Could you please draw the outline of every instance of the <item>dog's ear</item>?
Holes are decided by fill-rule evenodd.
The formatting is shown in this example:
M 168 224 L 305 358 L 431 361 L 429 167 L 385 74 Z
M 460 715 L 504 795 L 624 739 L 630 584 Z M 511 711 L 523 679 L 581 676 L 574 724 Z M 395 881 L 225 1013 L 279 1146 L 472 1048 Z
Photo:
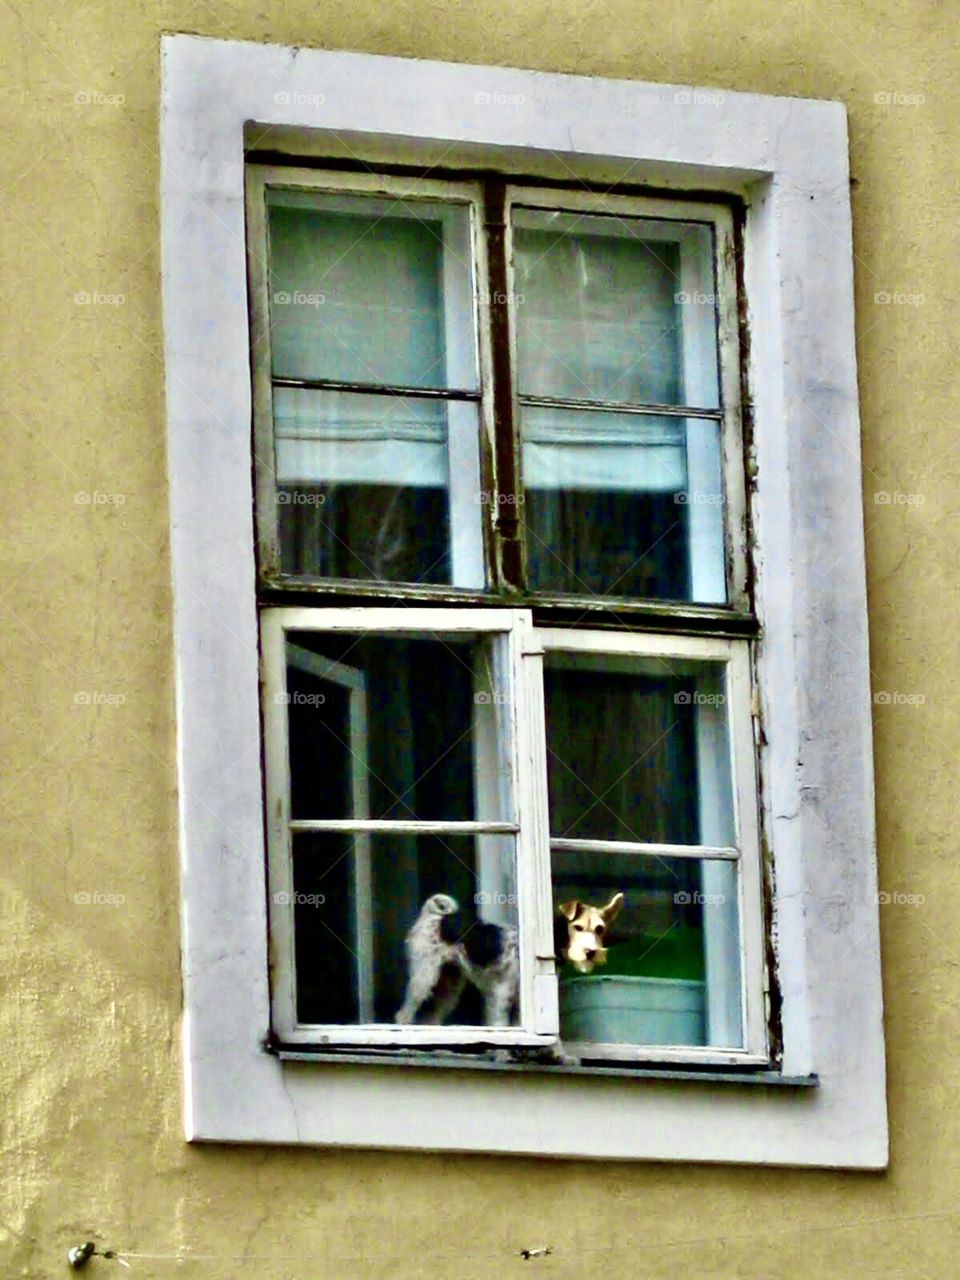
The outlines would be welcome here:
M 624 896 L 622 892 L 617 892 L 605 906 L 600 909 L 605 922 L 608 925 L 612 923 L 619 914 L 623 904 Z
M 558 910 L 568 921 L 572 921 L 581 913 L 581 904 L 576 900 L 572 900 L 558 905 Z

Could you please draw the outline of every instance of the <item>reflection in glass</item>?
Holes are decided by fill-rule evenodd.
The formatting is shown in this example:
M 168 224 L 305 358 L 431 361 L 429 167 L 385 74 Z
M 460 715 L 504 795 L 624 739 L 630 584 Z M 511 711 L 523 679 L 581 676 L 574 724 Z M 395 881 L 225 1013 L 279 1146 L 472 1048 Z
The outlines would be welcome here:
M 520 395 L 619 403 L 683 405 L 713 410 L 719 406 L 712 231 L 708 225 L 519 208 L 514 211 L 513 233 Z
M 276 387 L 274 401 L 278 523 L 282 572 L 324 577 L 482 586 L 484 570 L 478 501 L 477 410 L 471 403 Z
M 271 340 L 274 377 L 432 388 L 476 389 L 477 380 L 472 298 L 472 263 L 468 209 L 460 205 L 270 188 L 267 194 L 269 227 Z
M 505 639 L 485 637 L 445 637 L 299 632 L 287 636 L 287 707 L 291 777 L 291 816 L 295 819 L 361 819 L 457 821 L 513 821 L 509 702 L 511 688 Z
M 599 654 L 583 654 L 551 650 L 547 655 L 545 677 L 550 817 L 552 837 L 732 847 L 736 844 L 723 664 Z

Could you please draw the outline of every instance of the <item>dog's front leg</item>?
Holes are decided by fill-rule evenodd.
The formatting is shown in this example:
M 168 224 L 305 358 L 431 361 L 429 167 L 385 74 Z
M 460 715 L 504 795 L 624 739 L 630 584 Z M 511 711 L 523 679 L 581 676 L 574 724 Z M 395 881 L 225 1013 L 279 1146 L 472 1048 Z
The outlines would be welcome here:
M 429 1025 L 442 1025 L 455 1010 L 459 1002 L 466 984 L 466 977 L 461 968 L 448 965 L 444 969 L 439 987 L 435 995 L 432 1015 L 424 1020 Z
M 441 966 L 439 960 L 433 961 L 424 957 L 418 957 L 415 963 L 411 964 L 404 1001 L 395 1018 L 396 1024 L 410 1024 L 414 1023 L 420 1010 L 433 994 L 440 978 Z
M 512 993 L 501 986 L 484 992 L 484 1017 L 485 1025 L 489 1027 L 510 1026 L 510 1015 L 512 999 Z

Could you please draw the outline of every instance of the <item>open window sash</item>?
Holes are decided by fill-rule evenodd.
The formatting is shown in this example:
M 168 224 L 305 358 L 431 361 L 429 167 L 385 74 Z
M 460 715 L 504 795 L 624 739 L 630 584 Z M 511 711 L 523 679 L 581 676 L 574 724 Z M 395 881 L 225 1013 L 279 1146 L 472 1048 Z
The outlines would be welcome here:
M 533 779 L 542 737 L 534 731 L 543 707 L 530 614 L 526 611 L 429 609 L 265 609 L 261 616 L 263 711 L 267 804 L 268 878 L 273 985 L 273 1033 L 282 1044 L 317 1046 L 549 1045 L 556 1041 L 557 1015 L 545 815 Z M 489 924 L 516 924 L 519 940 L 519 1012 L 513 1026 L 400 1025 L 384 1017 L 374 1020 L 371 980 L 377 942 L 370 851 L 386 840 L 397 844 L 435 837 L 457 850 L 465 840 L 474 842 L 477 911 Z M 350 651 L 372 636 L 379 640 L 420 638 L 457 647 L 467 637 L 487 638 L 494 646 L 495 660 L 462 676 L 472 690 L 471 722 L 474 812 L 471 817 L 405 816 L 402 802 L 386 817 L 373 816 L 378 776 L 371 763 L 368 727 L 375 715 L 374 696 Z M 295 841 L 346 838 L 352 870 L 341 916 L 322 927 L 338 932 L 357 960 L 349 981 L 357 987 L 354 1022 L 306 1021 L 299 981 L 295 910 L 300 892 L 295 876 Z M 290 726 L 298 696 L 288 685 L 288 670 L 309 669 L 346 690 L 352 732 L 346 816 L 303 817 L 291 767 Z M 346 644 L 343 659 L 316 658 L 310 639 Z M 405 934 L 420 904 L 412 901 L 398 928 Z M 429 685 L 418 692 L 423 701 L 432 697 Z M 323 694 L 300 694 L 322 702 Z M 371 787 L 359 780 L 370 772 Z
M 583 1059 L 748 1064 L 766 1061 L 761 884 L 748 644 L 720 639 L 534 628 L 528 611 L 443 609 L 277 608 L 262 613 L 265 762 L 267 771 L 270 924 L 273 947 L 273 1030 L 279 1042 L 294 1046 L 556 1046 L 562 1030 L 553 937 L 554 895 L 552 858 L 586 861 L 599 854 L 658 865 L 673 863 L 702 869 L 697 891 L 718 909 L 703 913 L 702 942 L 706 994 L 704 1043 L 564 1042 L 564 1052 Z M 345 690 L 353 731 L 350 747 L 358 766 L 350 790 L 347 816 L 305 818 L 292 811 L 288 720 L 292 712 L 287 676 L 289 665 L 320 668 L 311 653 L 311 635 L 353 644 L 364 637 L 430 637 L 456 644 L 465 637 L 488 637 L 504 655 L 496 689 L 490 689 L 490 668 L 471 672 L 474 808 L 468 817 L 382 817 L 362 779 L 371 766 L 367 727 L 374 712 L 358 661 L 322 659 L 323 676 Z M 588 669 L 598 661 L 608 670 L 630 672 L 657 662 L 680 672 L 711 671 L 710 695 L 695 694 L 695 739 L 696 832 L 634 839 L 550 830 L 545 671 Z M 374 962 L 371 850 L 380 841 L 435 835 L 452 842 L 468 836 L 488 842 L 475 867 L 477 901 L 489 904 L 482 914 L 489 923 L 510 924 L 505 904 L 515 896 L 521 977 L 518 1019 L 512 1026 L 408 1025 L 373 1018 L 369 981 Z M 353 840 L 353 920 L 338 922 L 357 950 L 357 1019 L 352 1023 L 304 1019 L 299 1009 L 294 918 L 294 841 L 345 835 Z M 513 845 L 515 879 L 505 873 Z

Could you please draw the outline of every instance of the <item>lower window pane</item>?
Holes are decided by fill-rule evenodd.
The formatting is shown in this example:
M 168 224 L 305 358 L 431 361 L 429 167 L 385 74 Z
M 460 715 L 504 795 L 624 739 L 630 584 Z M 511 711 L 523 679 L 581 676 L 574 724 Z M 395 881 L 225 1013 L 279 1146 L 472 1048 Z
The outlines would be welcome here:
M 742 1041 L 740 956 L 736 862 L 714 860 L 669 859 L 623 854 L 585 854 L 554 851 L 552 861 L 554 898 L 557 905 L 558 945 L 570 956 L 560 970 L 561 1040 L 581 1044 L 739 1047 Z M 604 926 L 599 938 L 594 931 L 598 923 Z M 617 895 L 624 895 L 618 910 Z
M 476 410 L 472 403 L 275 387 L 274 400 L 278 527 L 281 571 L 294 575 L 478 587 L 484 586 Z
M 446 489 L 438 487 L 403 488 L 386 484 L 332 484 L 322 485 L 280 485 L 278 491 L 281 570 L 288 575 L 405 582 L 440 586 L 450 582 L 447 544 L 448 512 Z
M 513 836 L 307 833 L 293 837 L 293 902 L 274 899 L 273 910 L 293 909 L 297 1016 L 299 1023 L 357 1025 L 372 1023 L 426 1025 L 507 1026 L 516 1021 L 519 984 L 515 847 Z
M 597 594 L 722 604 L 726 602 L 720 432 L 716 421 L 527 406 L 523 410 L 523 465 L 528 558 L 531 584 L 535 590 L 554 593 Z

